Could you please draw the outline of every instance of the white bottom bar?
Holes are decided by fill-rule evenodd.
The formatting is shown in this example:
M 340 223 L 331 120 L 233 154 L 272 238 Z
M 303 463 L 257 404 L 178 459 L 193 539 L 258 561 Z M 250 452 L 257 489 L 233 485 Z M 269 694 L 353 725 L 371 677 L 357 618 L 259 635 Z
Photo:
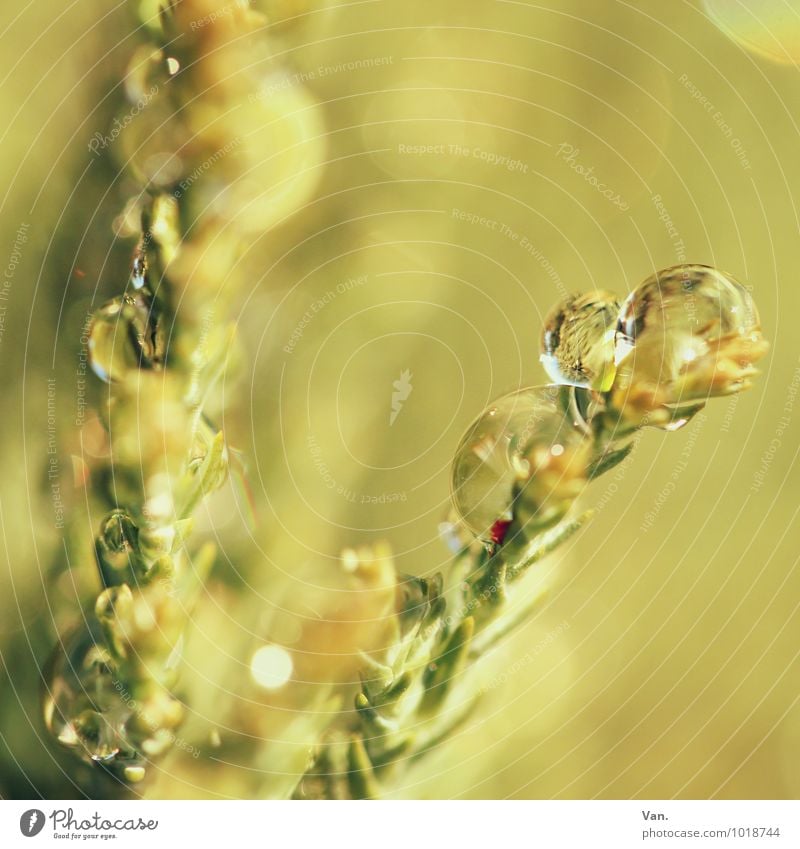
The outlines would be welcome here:
M 0 847 L 85 843 L 177 849 L 212 846 L 235 847 L 314 847 L 318 849 L 463 849 L 514 849 L 518 847 L 622 849 L 637 846 L 667 847 L 682 846 L 800 847 L 800 804 L 796 801 L 630 801 L 410 802 L 290 802 L 234 801 L 229 802 L 97 801 L 50 802 L 34 800 L 0 802 Z

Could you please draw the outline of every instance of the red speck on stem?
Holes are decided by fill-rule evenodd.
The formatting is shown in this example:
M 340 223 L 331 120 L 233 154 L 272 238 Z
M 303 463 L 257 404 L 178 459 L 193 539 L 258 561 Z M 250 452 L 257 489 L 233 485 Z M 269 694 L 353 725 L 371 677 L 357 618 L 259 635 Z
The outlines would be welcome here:
M 490 540 L 497 545 L 502 544 L 508 529 L 511 523 L 511 520 L 498 520 L 491 526 L 490 533 Z

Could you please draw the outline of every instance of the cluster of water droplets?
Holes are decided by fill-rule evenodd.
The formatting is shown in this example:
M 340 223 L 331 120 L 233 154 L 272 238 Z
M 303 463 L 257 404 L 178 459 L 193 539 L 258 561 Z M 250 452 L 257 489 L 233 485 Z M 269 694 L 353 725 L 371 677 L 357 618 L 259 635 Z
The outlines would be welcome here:
M 671 431 L 685 424 L 710 396 L 737 392 L 748 384 L 753 362 L 765 353 L 756 307 L 748 291 L 730 275 L 703 265 L 680 265 L 651 275 L 622 302 L 613 293 L 598 290 L 568 297 L 547 315 L 541 338 L 541 361 L 554 385 L 525 388 L 501 397 L 486 409 L 467 430 L 457 449 L 451 473 L 452 499 L 458 515 L 468 529 L 491 544 L 501 543 L 512 521 L 537 528 L 553 524 L 563 516 L 596 465 L 613 446 L 613 442 L 646 423 Z
M 57 740 L 87 762 L 101 764 L 132 783 L 144 778 L 144 754 L 157 754 L 158 741 L 141 728 L 142 707 L 129 689 L 119 661 L 126 651 L 114 637 L 115 619 L 114 600 L 152 579 L 160 552 L 153 553 L 147 543 L 153 529 L 140 530 L 132 516 L 125 509 L 115 508 L 102 521 L 95 542 L 95 557 L 105 589 L 98 599 L 98 610 L 88 613 L 58 643 L 48 665 L 43 706 L 46 727 Z M 90 364 L 97 377 L 108 383 L 123 381 L 128 374 L 140 369 L 161 369 L 164 365 L 166 347 L 160 306 L 149 285 L 147 256 L 144 247 L 149 237 L 145 235 L 135 253 L 125 293 L 102 306 L 92 317 L 88 347 Z
M 102 520 L 95 544 L 97 564 L 106 589 L 98 597 L 93 614 L 86 614 L 58 643 L 49 662 L 45 678 L 44 717 L 48 730 L 58 741 L 86 761 L 101 764 L 132 783 L 144 778 L 145 758 L 160 755 L 174 739 L 172 730 L 182 718 L 180 704 L 165 688 L 174 681 L 183 643 L 180 635 L 182 611 L 172 601 L 168 588 L 147 599 L 140 592 L 135 598 L 130 588 L 150 583 L 155 575 L 166 580 L 163 564 L 171 558 L 159 554 L 146 540 L 151 531 L 139 529 L 127 511 L 115 508 Z M 130 681 L 131 669 L 141 667 L 147 674 Z
M 81 623 L 63 637 L 52 656 L 48 666 L 43 707 L 46 726 L 59 743 L 72 750 L 87 762 L 120 767 L 128 780 L 137 781 L 145 775 L 140 757 L 128 736 L 127 726 L 136 711 L 136 702 L 116 675 L 114 662 L 98 623 L 88 621 Z

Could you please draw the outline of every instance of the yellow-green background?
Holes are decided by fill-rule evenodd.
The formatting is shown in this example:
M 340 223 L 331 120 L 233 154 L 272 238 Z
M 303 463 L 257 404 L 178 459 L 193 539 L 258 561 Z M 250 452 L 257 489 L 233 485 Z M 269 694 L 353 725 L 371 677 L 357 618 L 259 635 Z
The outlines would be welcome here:
M 798 501 L 798 373 L 799 159 L 800 6 L 768 0 L 748 4 L 774 34 L 722 31 L 699 2 L 384 0 L 334 4 L 283 2 L 261 6 L 272 16 L 271 50 L 295 87 L 299 78 L 319 103 L 324 163 L 314 193 L 291 220 L 257 239 L 238 270 L 244 363 L 226 395 L 225 428 L 250 461 L 258 520 L 254 543 L 246 543 L 226 489 L 201 524 L 261 593 L 303 591 L 290 577 L 308 568 L 333 569 L 342 546 L 387 538 L 403 571 L 428 574 L 448 564 L 436 530 L 448 506 L 448 465 L 463 428 L 497 394 L 546 380 L 537 360 L 542 316 L 564 291 L 604 287 L 624 295 L 652 271 L 684 260 L 720 266 L 751 286 L 771 349 L 754 390 L 733 401 L 718 401 L 680 434 L 645 433 L 631 462 L 590 486 L 582 503 L 599 508 L 595 521 L 556 556 L 550 597 L 540 614 L 488 661 L 488 675 L 508 679 L 489 690 L 480 713 L 464 732 L 400 781 L 399 795 L 410 797 L 796 797 L 800 792 Z M 75 616 L 73 586 L 92 588 L 92 563 L 65 564 L 45 470 L 47 455 L 47 377 L 56 376 L 62 491 L 78 511 L 81 499 L 71 494 L 77 352 L 86 309 L 124 286 L 130 243 L 115 242 L 111 223 L 134 186 L 85 147 L 95 131 L 105 132 L 119 104 L 118 80 L 138 40 L 132 4 L 47 2 L 0 11 L 2 223 L 0 264 L 4 269 L 21 222 L 31 226 L 10 291 L 1 346 L 0 499 L 1 504 L 0 647 L 6 674 L 0 689 L 0 794 L 69 795 L 69 761 L 52 754 L 36 711 L 39 671 L 58 628 Z M 165 795 L 236 794 L 241 786 L 219 767 L 205 771 L 196 788 L 160 782 Z M 306 311 L 337 284 L 367 275 L 316 313 L 290 354 L 283 350 Z M 579 150 L 576 159 L 625 202 L 614 206 L 557 152 L 563 143 Z M 395 423 L 389 426 L 392 383 L 409 368 L 414 387 Z M 246 644 L 229 620 L 203 626 L 219 643 Z M 252 612 L 241 586 L 228 574 L 226 604 Z M 472 155 L 477 149 L 523 163 L 513 172 Z M 457 219 L 454 208 L 499 223 L 495 229 Z M 652 199 L 659 194 L 679 236 L 670 235 Z M 362 495 L 404 494 L 396 504 L 362 503 Z M 308 436 L 314 437 L 330 477 L 315 468 Z M 410 145 L 443 145 L 445 153 L 404 154 Z M 241 621 L 242 633 L 260 628 L 256 621 Z

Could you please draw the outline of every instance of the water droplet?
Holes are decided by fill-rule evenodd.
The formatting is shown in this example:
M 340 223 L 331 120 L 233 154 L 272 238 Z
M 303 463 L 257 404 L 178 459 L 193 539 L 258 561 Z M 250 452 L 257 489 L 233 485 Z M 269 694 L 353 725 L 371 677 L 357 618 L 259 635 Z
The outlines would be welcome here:
M 614 294 L 598 290 L 571 296 L 554 307 L 546 318 L 542 339 L 541 361 L 550 378 L 557 383 L 606 391 L 614 379 L 614 335 L 619 312 L 619 302 Z
M 628 395 L 643 407 L 670 409 L 673 413 L 667 425 L 673 429 L 684 424 L 681 407 L 693 403 L 692 414 L 699 409 L 694 402 L 707 400 L 709 396 L 730 394 L 746 387 L 754 372 L 753 363 L 765 353 L 767 346 L 761 335 L 757 309 L 748 291 L 731 276 L 708 266 L 680 265 L 658 272 L 647 279 L 628 296 L 621 309 L 616 338 L 616 357 L 618 377 L 614 390 L 619 396 Z M 665 426 L 657 418 L 656 425 Z
M 112 761 L 119 752 L 116 733 L 106 717 L 97 711 L 87 709 L 79 714 L 72 723 L 76 738 L 88 754 L 91 760 L 106 763 Z
M 131 551 L 136 546 L 137 527 L 131 518 L 125 511 L 117 509 L 107 515 L 101 525 L 101 536 L 106 546 L 107 550 L 118 553 Z
M 63 745 L 73 750 L 85 760 L 109 763 L 121 754 L 130 757 L 134 754 L 125 734 L 125 725 L 135 705 L 122 686 L 115 678 L 112 661 L 98 627 L 88 628 L 83 624 L 66 636 L 54 653 L 48 665 L 46 676 L 46 691 L 43 707 L 45 722 L 50 733 Z
M 88 346 L 91 365 L 97 376 L 106 382 L 121 380 L 129 370 L 140 368 L 158 368 L 163 365 L 165 352 L 164 332 L 157 308 L 150 294 L 142 289 L 134 293 L 117 297 L 98 310 L 93 317 Z
M 675 432 L 681 429 L 689 422 L 690 418 L 687 416 L 680 416 L 661 426 L 661 429 L 670 432 Z
M 498 399 L 470 426 L 457 449 L 452 469 L 452 499 L 458 514 L 468 528 L 483 539 L 491 539 L 498 522 L 508 522 L 520 511 L 530 518 L 546 522 L 563 513 L 584 482 L 592 443 L 584 430 L 573 421 L 563 389 L 554 385 L 523 389 Z
M 96 544 L 97 557 L 106 577 L 123 574 L 134 565 L 133 554 L 137 546 L 138 528 L 128 514 L 123 510 L 117 509 L 108 514 L 102 521 Z M 110 569 L 110 575 L 105 573 Z

